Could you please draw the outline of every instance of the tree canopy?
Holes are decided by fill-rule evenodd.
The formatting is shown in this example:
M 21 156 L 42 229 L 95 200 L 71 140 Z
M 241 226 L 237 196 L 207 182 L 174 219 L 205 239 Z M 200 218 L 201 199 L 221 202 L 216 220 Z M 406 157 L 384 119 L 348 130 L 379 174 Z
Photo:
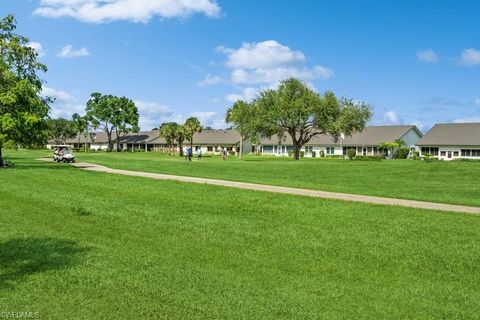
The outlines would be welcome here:
M 117 150 L 119 150 L 120 138 L 122 134 L 126 134 L 130 132 L 139 132 L 138 122 L 139 118 L 138 110 L 134 102 L 127 98 L 123 97 L 118 97 L 111 95 L 103 95 L 100 93 L 96 92 L 91 94 L 91 98 L 87 101 L 86 112 L 86 116 L 92 125 L 93 127 L 101 129 L 107 133 L 108 145 L 108 149 L 110 152 L 113 148 L 112 132 L 116 132 Z
M 56 119 L 52 119 L 48 120 L 48 126 L 49 138 L 56 144 L 66 144 L 67 140 L 75 138 L 77 135 L 77 129 L 74 122 L 70 120 L 63 118 Z
M 262 136 L 271 136 L 275 135 L 282 137 L 287 134 L 291 136 L 293 143 L 294 160 L 300 159 L 300 149 L 315 136 L 323 134 L 331 135 L 336 141 L 342 133 L 347 136 L 351 136 L 355 132 L 363 130 L 367 122 L 372 117 L 371 107 L 365 103 L 344 98 L 338 99 L 333 92 L 328 91 L 322 95 L 318 94 L 298 79 L 291 78 L 281 82 L 278 89 L 263 90 L 253 102 L 255 109 L 255 131 Z
M 35 146 L 43 144 L 47 138 L 47 120 L 49 108 L 48 103 L 50 99 L 41 97 L 42 83 L 38 74 L 47 71 L 47 67 L 37 61 L 38 54 L 34 49 L 27 46 L 29 39 L 15 33 L 16 21 L 11 14 L 0 20 L 0 167 L 4 166 L 2 147 Z
M 239 156 L 241 160 L 243 157 L 243 140 L 248 139 L 252 142 L 258 142 L 258 135 L 256 130 L 258 126 L 257 122 L 257 118 L 255 115 L 255 106 L 246 102 L 242 100 L 236 102 L 227 110 L 225 120 L 228 124 L 233 124 L 233 128 L 240 134 L 240 149 Z
M 195 133 L 199 133 L 202 132 L 203 128 L 198 118 L 194 117 L 189 117 L 185 122 L 183 126 L 184 127 L 185 135 L 186 139 L 190 142 L 190 146 L 193 150 L 193 137 Z
M 173 155 L 173 149 L 177 136 L 177 132 L 179 125 L 175 122 L 167 122 L 162 124 L 159 128 L 159 136 L 164 138 L 165 139 L 169 155 Z

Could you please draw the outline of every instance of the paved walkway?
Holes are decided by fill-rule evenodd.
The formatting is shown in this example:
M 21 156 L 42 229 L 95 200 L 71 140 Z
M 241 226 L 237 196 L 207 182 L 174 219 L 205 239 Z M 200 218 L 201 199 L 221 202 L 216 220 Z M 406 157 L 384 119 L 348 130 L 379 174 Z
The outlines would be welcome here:
M 252 190 L 271 192 L 289 194 L 339 200 L 378 204 L 383 205 L 400 206 L 414 208 L 436 210 L 480 215 L 480 207 L 473 207 L 420 201 L 361 195 L 332 192 L 296 188 L 276 186 L 214 179 L 184 176 L 134 171 L 109 168 L 101 165 L 89 163 L 81 162 L 73 164 L 76 167 L 84 170 L 133 176 L 164 180 L 172 180 L 184 182 L 213 185 Z M 43 161 L 52 161 L 51 158 L 42 158 Z

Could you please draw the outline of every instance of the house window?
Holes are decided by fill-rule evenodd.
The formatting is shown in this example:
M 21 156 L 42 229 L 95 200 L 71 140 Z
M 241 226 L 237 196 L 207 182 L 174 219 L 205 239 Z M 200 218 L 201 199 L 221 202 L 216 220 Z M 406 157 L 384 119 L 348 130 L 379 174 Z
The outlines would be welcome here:
M 439 154 L 439 148 L 437 147 L 423 147 L 422 146 L 421 151 L 423 155 L 428 154 L 436 156 L 440 155 Z
M 458 151 L 454 151 L 454 157 L 458 157 L 459 156 L 459 152 Z
M 307 154 L 311 154 L 313 150 L 313 147 L 311 146 L 305 146 L 305 153 Z
M 333 155 L 334 153 L 334 147 L 326 147 L 326 154 L 329 155 Z
M 273 153 L 274 149 L 273 151 L 273 146 L 271 145 L 265 145 L 267 146 L 263 146 L 263 153 Z
M 377 155 L 378 153 L 378 148 L 377 147 L 373 147 L 373 155 Z
M 207 146 L 207 152 L 212 152 L 213 150 L 213 146 Z
M 443 157 L 447 156 L 446 155 L 446 151 L 441 151 L 440 155 Z

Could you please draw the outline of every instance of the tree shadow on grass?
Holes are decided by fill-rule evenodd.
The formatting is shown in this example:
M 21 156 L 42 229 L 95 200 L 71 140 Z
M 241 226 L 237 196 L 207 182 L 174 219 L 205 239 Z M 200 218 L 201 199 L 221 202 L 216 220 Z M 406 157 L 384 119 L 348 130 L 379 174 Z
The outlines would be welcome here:
M 87 249 L 79 246 L 75 241 L 51 238 L 36 238 L 30 237 L 28 238 L 19 238 L 6 241 L 0 243 L 0 290 L 11 288 L 18 282 L 31 275 L 48 271 L 68 268 L 74 265 L 78 261 L 79 255 L 83 254 Z

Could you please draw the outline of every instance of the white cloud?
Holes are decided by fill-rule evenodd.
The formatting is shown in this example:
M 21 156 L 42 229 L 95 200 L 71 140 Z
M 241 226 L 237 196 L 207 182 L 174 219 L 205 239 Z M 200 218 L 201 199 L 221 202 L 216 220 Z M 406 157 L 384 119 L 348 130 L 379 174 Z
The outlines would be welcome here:
M 198 86 L 203 87 L 220 83 L 221 81 L 221 77 L 216 75 L 215 76 L 208 74 L 207 74 L 203 80 L 197 83 Z
M 248 87 L 246 88 L 245 88 L 241 94 L 236 93 L 232 93 L 225 96 L 225 100 L 229 102 L 233 103 L 239 100 L 243 100 L 249 102 L 253 100 L 257 95 L 258 94 L 260 89 L 258 88 Z
M 30 42 L 25 46 L 32 48 L 37 52 L 39 58 L 45 55 L 46 53 L 42 46 L 39 42 Z
M 465 66 L 475 66 L 480 65 L 480 50 L 477 50 L 473 48 L 468 48 L 470 49 L 464 49 L 462 52 L 460 59 L 460 63 Z
M 152 102 L 138 101 L 134 101 L 138 109 L 140 118 L 139 123 L 141 130 L 149 130 L 155 127 L 158 127 L 161 123 L 165 122 L 174 121 L 179 123 L 184 121 L 184 117 L 176 112 L 171 108 L 167 106 Z
M 236 84 L 273 84 L 290 77 L 295 77 L 305 81 L 309 81 L 317 79 L 328 79 L 334 76 L 334 72 L 330 69 L 323 66 L 318 65 L 311 67 L 305 66 L 306 58 L 302 52 L 294 50 L 274 40 L 263 41 L 265 42 L 253 43 L 243 43 L 240 48 L 234 49 L 223 46 L 218 47 L 217 51 L 223 53 L 227 58 L 225 65 L 231 72 L 231 81 Z
M 232 71 L 231 77 L 233 82 L 237 84 L 244 84 L 275 83 L 290 77 L 294 77 L 303 80 L 312 80 L 320 78 L 325 79 L 331 78 L 334 74 L 332 70 L 321 66 L 316 66 L 312 68 L 302 67 L 304 68 L 290 67 L 282 67 L 263 69 L 265 68 L 259 68 L 252 71 L 244 69 L 236 69 Z
M 49 87 L 43 86 L 42 91 L 42 96 L 47 97 L 53 98 L 58 102 L 69 102 L 74 100 L 74 97 L 70 94 L 66 92 L 61 90 L 57 90 Z
M 475 101 L 476 106 L 480 107 L 480 98 L 476 98 Z
M 281 44 L 274 40 L 269 40 L 264 42 L 254 43 L 243 43 L 239 49 L 233 49 L 222 46 L 217 48 L 218 51 L 224 53 L 227 57 L 226 65 L 230 68 L 234 69 L 241 68 L 249 69 L 262 68 L 267 68 L 299 62 L 305 62 L 305 57 L 303 53 L 299 51 L 293 51 L 287 46 Z
M 398 115 L 397 115 L 395 111 L 391 110 L 384 113 L 384 120 L 388 121 L 391 124 L 397 124 L 401 123 L 401 120 Z
M 72 45 L 67 45 L 63 47 L 61 51 L 57 56 L 61 58 L 70 58 L 88 56 L 90 55 L 90 53 L 86 47 L 83 47 L 79 49 L 74 49 Z
M 56 18 L 63 17 L 70 17 L 84 22 L 93 23 L 106 23 L 119 20 L 123 20 L 137 23 L 139 22 L 146 23 L 155 16 L 162 18 L 184 18 L 197 13 L 212 17 L 218 17 L 221 10 L 215 0 L 40 0 L 40 5 L 34 12 L 34 14 L 46 17 Z
M 471 117 L 461 118 L 455 119 L 452 121 L 455 123 L 467 123 L 480 122 L 480 116 L 475 116 Z
M 437 54 L 431 49 L 425 49 L 427 50 L 422 50 L 417 52 L 417 59 L 422 62 L 427 63 L 434 63 L 438 62 L 439 59 Z
M 58 104 L 55 103 L 50 106 L 50 116 L 53 118 L 65 118 L 70 119 L 74 113 L 83 114 L 85 113 L 85 105 L 72 103 Z
M 225 128 L 226 126 L 225 119 L 224 121 L 224 116 L 217 113 L 218 112 L 211 111 L 208 111 L 204 112 L 194 112 L 189 115 L 193 116 L 198 118 L 201 123 L 204 127 L 208 126 L 216 129 Z

